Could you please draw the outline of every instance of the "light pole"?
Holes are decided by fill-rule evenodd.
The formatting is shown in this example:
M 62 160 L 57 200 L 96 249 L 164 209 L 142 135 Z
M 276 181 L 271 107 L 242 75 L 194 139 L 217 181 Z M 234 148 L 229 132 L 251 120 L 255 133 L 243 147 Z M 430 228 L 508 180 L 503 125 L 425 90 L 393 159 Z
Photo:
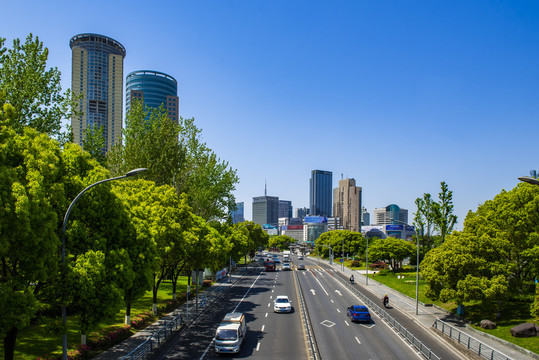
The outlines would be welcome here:
M 416 269 L 416 315 L 418 315 L 418 306 L 419 300 L 418 302 L 419 282 L 419 236 L 418 232 L 417 232 L 414 227 L 414 231 L 416 234 L 416 238 L 417 242 L 416 247 L 417 247 L 416 262 L 417 260 Z M 406 226 L 407 227 L 409 226 L 406 222 L 390 218 L 392 219 L 389 220 L 399 223 L 404 224 L 405 228 L 405 232 L 407 232 Z
M 368 284 L 368 236 L 366 232 L 366 240 L 367 244 L 366 251 L 366 287 Z
M 90 189 L 95 186 L 102 183 L 116 180 L 136 175 L 147 170 L 146 168 L 139 168 L 130 171 L 124 175 L 99 181 L 90 185 L 80 192 L 71 203 L 68 208 L 64 217 L 62 231 L 62 272 L 63 274 L 62 283 L 65 279 L 65 241 L 66 227 L 69 216 L 75 204 L 82 195 Z M 64 332 L 62 338 L 63 360 L 67 360 L 67 328 L 66 324 L 67 320 L 66 312 L 65 297 L 62 300 L 62 321 Z

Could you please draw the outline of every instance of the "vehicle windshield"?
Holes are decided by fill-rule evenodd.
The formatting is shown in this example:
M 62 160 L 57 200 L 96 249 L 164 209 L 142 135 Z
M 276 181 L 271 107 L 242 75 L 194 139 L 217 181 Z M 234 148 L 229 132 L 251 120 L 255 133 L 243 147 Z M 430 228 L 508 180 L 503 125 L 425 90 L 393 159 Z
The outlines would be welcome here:
M 237 338 L 237 331 L 233 329 L 223 329 L 217 331 L 216 338 L 218 340 L 236 340 Z
M 288 299 L 282 298 L 280 298 L 275 301 L 278 303 L 287 303 L 289 302 Z

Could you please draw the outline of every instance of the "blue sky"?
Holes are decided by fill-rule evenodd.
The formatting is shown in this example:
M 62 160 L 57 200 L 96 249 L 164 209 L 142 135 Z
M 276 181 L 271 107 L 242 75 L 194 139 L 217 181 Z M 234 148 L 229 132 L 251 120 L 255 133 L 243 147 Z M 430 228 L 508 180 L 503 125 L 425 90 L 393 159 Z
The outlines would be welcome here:
M 137 70 L 158 70 L 174 76 L 179 82 L 180 112 L 184 118 L 194 117 L 209 147 L 236 169 L 240 178 L 235 194 L 238 201 L 245 201 L 246 219 L 251 219 L 252 197 L 263 195 L 265 180 L 269 195 L 292 201 L 294 207 L 309 207 L 309 180 L 311 169 L 332 170 L 335 187 L 341 176 L 354 178 L 363 189 L 363 205 L 370 211 L 394 203 L 409 210 L 410 222 L 415 211 L 414 200 L 428 192 L 436 198 L 443 180 L 453 192 L 455 210 L 461 230 L 466 213 L 505 189 L 512 189 L 529 170 L 539 167 L 537 144 L 539 120 L 539 2 L 535 0 L 509 1 L 402 1 L 327 1 L 227 0 L 147 2 L 135 1 L 18 1 L 3 2 L 0 36 L 9 39 L 24 38 L 32 31 L 50 50 L 49 65 L 60 69 L 64 88 L 70 87 L 71 59 L 69 40 L 75 34 L 91 32 L 113 37 L 125 46 L 124 74 Z

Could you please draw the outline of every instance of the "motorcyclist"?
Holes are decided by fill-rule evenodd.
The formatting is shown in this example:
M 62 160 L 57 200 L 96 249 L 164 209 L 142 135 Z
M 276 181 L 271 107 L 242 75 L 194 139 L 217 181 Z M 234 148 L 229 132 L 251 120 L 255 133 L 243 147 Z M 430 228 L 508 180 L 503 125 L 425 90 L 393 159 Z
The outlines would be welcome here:
M 389 299 L 387 294 L 386 293 L 383 299 L 384 308 L 385 307 L 387 307 L 389 303 Z
M 353 273 L 350 277 L 350 281 L 353 285 L 354 281 L 354 278 Z

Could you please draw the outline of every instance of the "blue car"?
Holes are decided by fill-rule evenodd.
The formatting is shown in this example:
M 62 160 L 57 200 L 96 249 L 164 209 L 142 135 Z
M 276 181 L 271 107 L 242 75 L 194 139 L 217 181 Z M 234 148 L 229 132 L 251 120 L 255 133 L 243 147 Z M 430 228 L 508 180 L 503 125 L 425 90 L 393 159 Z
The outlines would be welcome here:
M 371 321 L 371 316 L 369 311 L 366 306 L 360 305 L 353 305 L 347 308 L 347 314 L 350 318 L 352 322 L 366 322 L 370 323 Z

